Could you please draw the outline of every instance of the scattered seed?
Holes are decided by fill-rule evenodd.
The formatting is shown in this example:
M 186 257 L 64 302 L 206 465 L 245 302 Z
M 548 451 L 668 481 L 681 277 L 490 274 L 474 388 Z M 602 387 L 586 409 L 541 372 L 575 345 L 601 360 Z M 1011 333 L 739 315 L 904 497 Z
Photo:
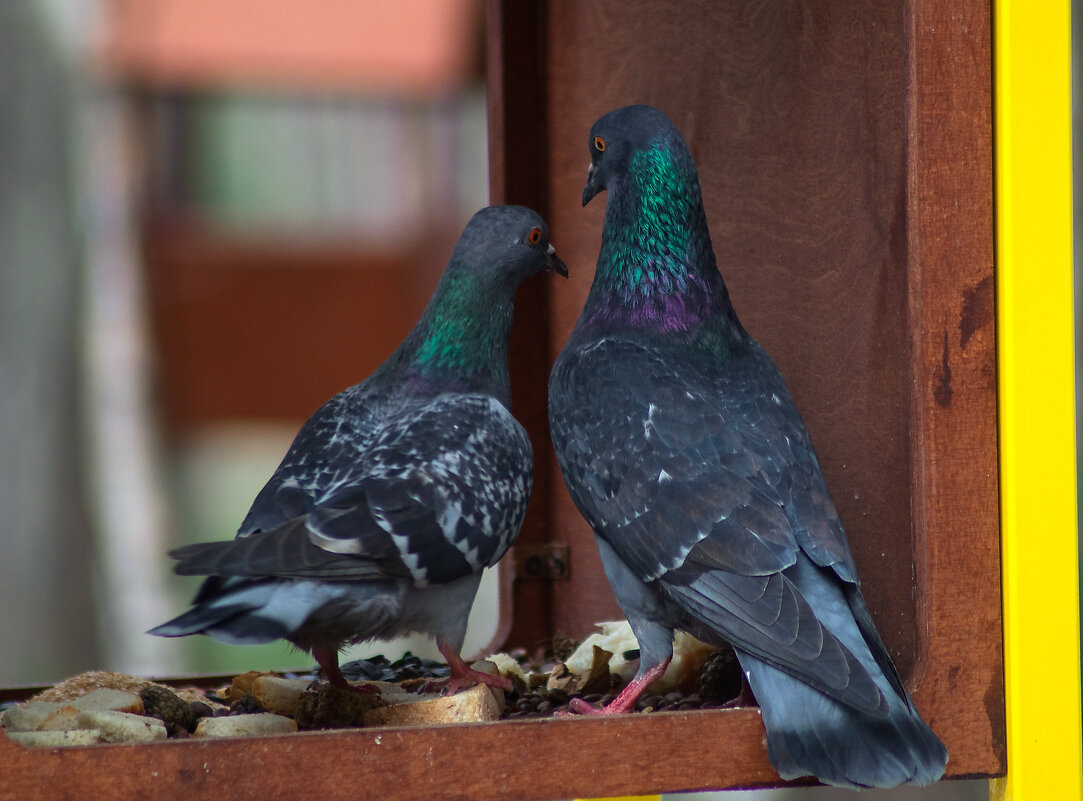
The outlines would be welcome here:
M 546 697 L 548 701 L 555 705 L 567 704 L 571 697 L 569 693 L 562 689 L 557 688 L 548 692 Z

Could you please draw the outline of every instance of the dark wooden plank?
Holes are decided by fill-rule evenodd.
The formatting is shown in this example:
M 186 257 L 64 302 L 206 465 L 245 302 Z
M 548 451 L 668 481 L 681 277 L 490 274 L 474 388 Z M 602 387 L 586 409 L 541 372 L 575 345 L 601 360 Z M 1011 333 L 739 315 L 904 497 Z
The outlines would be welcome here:
M 774 775 L 766 759 L 759 716 L 755 710 L 720 710 L 623 716 L 610 719 L 574 718 L 405 729 L 375 729 L 208 742 L 190 740 L 139 746 L 93 746 L 52 751 L 23 749 L 0 735 L 0 765 L 5 766 L 0 799 L 44 798 L 179 799 L 186 801 L 262 801 L 267 798 L 374 799 L 397 801 L 431 798 L 494 801 L 593 797 L 653 793 L 659 789 L 694 790 L 770 783 Z
M 490 202 L 526 205 L 548 218 L 548 168 L 545 115 L 547 89 L 544 65 L 546 4 L 540 0 L 506 3 L 490 0 L 487 17 L 487 76 L 490 152 Z M 548 428 L 546 385 L 554 354 L 548 333 L 550 325 L 550 293 L 558 279 L 547 276 L 533 280 L 519 292 L 511 340 L 513 411 L 531 435 L 535 458 L 535 481 L 531 504 L 514 550 L 521 552 L 548 543 L 551 536 L 561 537 L 553 531 L 550 498 L 558 479 L 549 468 L 553 458 Z M 500 564 L 505 601 L 497 640 L 533 649 L 544 644 L 552 635 L 553 592 L 568 584 L 514 576 L 515 555 Z
M 946 7 L 931 0 L 913 2 L 909 170 L 911 306 L 914 362 L 913 499 L 917 534 L 915 568 L 920 615 L 919 644 L 921 658 L 914 677 L 916 702 L 950 749 L 950 775 L 1001 774 L 1006 770 L 997 467 L 994 276 L 991 19 L 988 4 L 971 0 Z
M 815 442 L 867 588 L 868 603 L 901 670 L 907 674 L 915 658 L 912 521 L 910 503 L 910 384 L 906 222 L 906 17 L 899 3 L 693 2 L 676 11 L 665 3 L 610 0 L 588 4 L 559 1 L 551 3 L 549 132 L 554 237 L 568 253 L 573 288 L 555 293 L 553 333 L 558 347 L 575 321 L 590 282 L 600 234 L 604 197 L 582 210 L 578 201 L 588 161 L 587 131 L 599 114 L 626 103 L 645 102 L 663 108 L 681 128 L 697 160 L 716 256 L 744 324 L 772 355 L 793 391 Z M 577 633 L 614 610 L 604 583 L 576 583 L 555 609 L 557 629 Z M 572 544 L 574 569 L 600 576 L 591 535 L 560 490 L 554 524 Z
M 548 175 L 546 109 L 548 89 L 545 69 L 547 4 L 542 0 L 524 0 L 514 3 L 488 0 L 486 30 L 487 55 L 486 59 L 490 146 L 490 202 L 527 205 L 544 215 L 548 210 Z

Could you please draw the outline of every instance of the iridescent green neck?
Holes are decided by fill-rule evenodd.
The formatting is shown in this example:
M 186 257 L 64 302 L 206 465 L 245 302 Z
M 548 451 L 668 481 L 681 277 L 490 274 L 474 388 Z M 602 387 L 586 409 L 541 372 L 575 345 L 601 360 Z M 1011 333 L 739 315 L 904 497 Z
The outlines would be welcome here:
M 508 384 L 507 340 L 512 320 L 512 299 L 481 285 L 470 272 L 449 269 L 441 281 L 421 319 L 399 349 L 398 360 L 408 375 L 418 380 L 465 391 L 484 390 L 500 395 L 500 390 Z
M 694 166 L 687 154 L 674 154 L 669 147 L 659 146 L 634 153 L 626 173 L 609 185 L 602 244 L 587 312 L 588 318 L 609 319 L 620 318 L 631 324 L 683 331 L 728 303 L 723 283 L 716 268 Z

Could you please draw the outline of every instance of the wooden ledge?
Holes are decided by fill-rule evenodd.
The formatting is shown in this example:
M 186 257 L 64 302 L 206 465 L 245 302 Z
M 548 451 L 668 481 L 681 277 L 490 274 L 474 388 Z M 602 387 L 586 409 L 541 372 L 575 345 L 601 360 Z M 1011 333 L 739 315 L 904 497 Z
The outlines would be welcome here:
M 182 789 L 186 801 L 236 801 L 274 797 L 316 797 L 328 801 L 366 797 L 397 801 L 417 798 L 491 800 L 633 795 L 649 793 L 772 784 L 779 782 L 767 759 L 762 726 L 757 709 L 736 709 L 626 715 L 609 718 L 569 718 L 508 721 L 435 727 L 363 729 L 213 741 L 184 740 L 137 746 L 105 745 L 47 750 L 27 750 L 0 736 L 0 763 L 5 766 L 4 789 L 13 797 L 98 797 L 115 801 L 170 797 Z

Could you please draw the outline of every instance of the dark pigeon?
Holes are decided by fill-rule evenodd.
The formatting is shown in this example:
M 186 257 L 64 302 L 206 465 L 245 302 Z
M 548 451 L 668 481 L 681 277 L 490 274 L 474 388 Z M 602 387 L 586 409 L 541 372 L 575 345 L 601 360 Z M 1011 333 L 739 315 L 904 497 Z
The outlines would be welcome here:
M 806 429 L 776 366 L 739 323 L 713 255 L 694 162 L 679 132 L 659 110 L 633 105 L 602 116 L 590 133 L 591 164 L 582 203 L 606 189 L 608 194 L 597 272 L 583 311 L 552 371 L 549 402 L 551 430 L 560 467 L 575 504 L 594 530 L 607 578 L 640 643 L 641 663 L 637 676 L 604 712 L 625 712 L 671 660 L 673 630 L 682 629 L 710 643 L 731 643 L 763 714 L 770 760 L 784 779 L 812 775 L 827 783 L 847 787 L 887 787 L 907 782 L 926 785 L 942 776 L 948 753 L 919 715 L 872 622 L 860 590 L 853 559 Z M 579 701 L 575 711 L 598 711 Z
M 525 277 L 545 269 L 568 275 L 549 242 L 545 221 L 530 209 L 507 206 L 481 209 L 466 226 L 423 316 L 397 350 L 367 379 L 327 401 L 303 426 L 278 468 L 256 498 L 234 540 L 191 545 L 173 551 L 178 574 L 208 575 L 189 611 L 149 632 L 163 637 L 201 633 L 232 644 L 264 643 L 281 638 L 313 653 L 332 685 L 349 687 L 338 666 L 338 651 L 347 644 L 417 632 L 431 634 L 451 668 L 450 691 L 478 680 L 511 689 L 507 680 L 469 670 L 459 656 L 468 617 L 484 567 L 495 565 L 519 533 L 531 491 L 533 461 L 530 440 L 509 411 L 508 338 L 516 289 Z

